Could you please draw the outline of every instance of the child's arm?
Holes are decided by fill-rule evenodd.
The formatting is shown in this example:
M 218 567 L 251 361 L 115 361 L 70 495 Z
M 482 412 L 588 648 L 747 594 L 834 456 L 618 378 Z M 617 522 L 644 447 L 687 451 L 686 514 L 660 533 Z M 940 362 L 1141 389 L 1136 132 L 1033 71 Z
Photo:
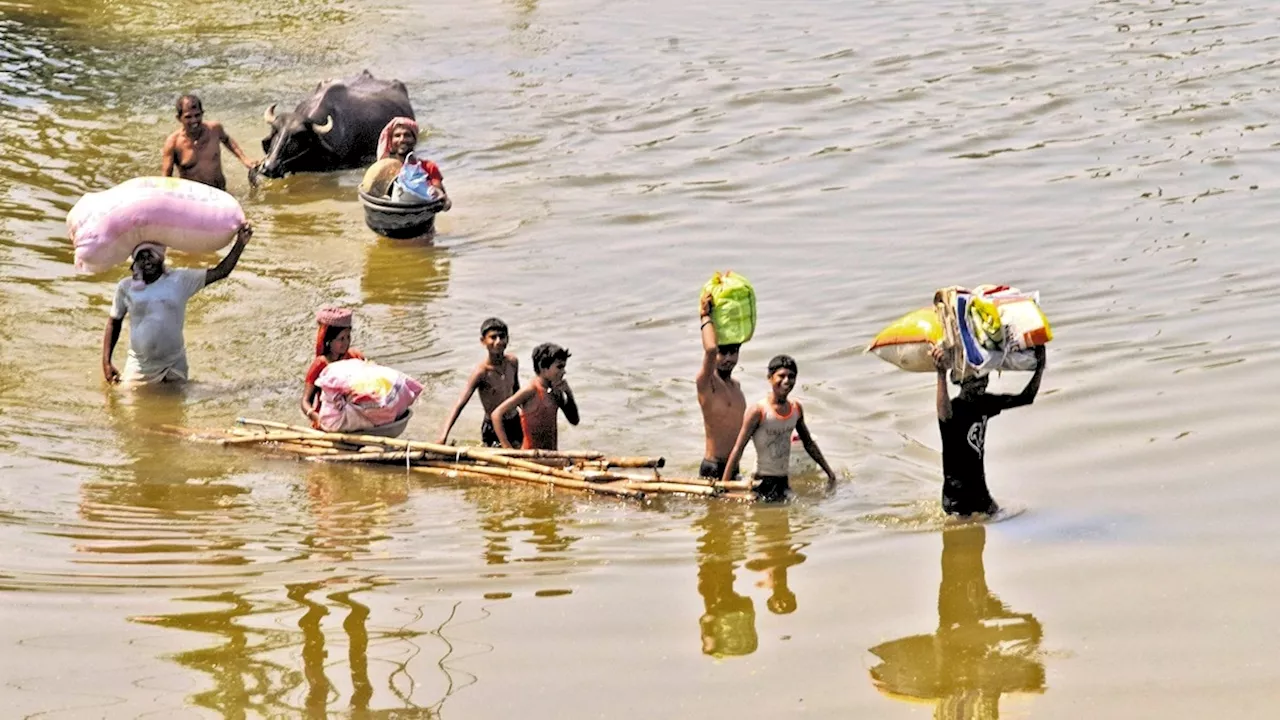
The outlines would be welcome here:
M 494 431 L 500 443 L 501 447 L 509 449 L 513 447 L 510 443 L 503 426 L 503 418 L 516 408 L 524 404 L 535 392 L 532 386 L 527 386 L 514 394 L 496 408 L 490 415 Z
M 305 416 L 314 423 L 319 423 L 319 416 L 314 402 L 318 389 L 313 382 L 308 381 L 304 383 L 304 390 L 300 405 L 302 411 Z
M 449 415 L 438 438 L 437 443 L 442 445 L 446 443 L 448 436 L 458 417 L 469 401 L 478 387 L 483 376 L 484 370 L 484 364 L 480 363 L 470 376 L 459 397 Z
M 947 386 L 947 378 L 949 362 L 948 355 L 942 348 L 935 346 L 931 352 L 937 372 L 936 407 L 938 419 L 945 422 L 952 417 L 952 407 L 951 400 Z
M 810 456 L 824 471 L 828 477 L 828 488 L 833 487 L 836 481 L 835 475 L 823 455 L 816 442 L 812 437 L 805 421 L 802 405 L 799 409 L 800 413 L 796 427 L 796 431 L 806 451 Z
M 1035 347 L 1034 353 L 1038 363 L 1032 377 L 1022 392 L 1015 396 L 1010 397 L 1005 404 L 1006 409 L 1031 404 L 1037 396 L 1046 363 L 1046 355 L 1045 346 L 1041 345 Z
M 737 473 L 737 467 L 746 443 L 754 434 L 759 425 L 761 418 L 761 412 L 758 405 L 752 405 L 745 414 L 742 427 L 733 449 L 726 462 L 724 474 L 721 480 L 723 482 L 730 482 Z
M 566 420 L 573 426 L 577 426 L 580 421 L 579 413 L 572 390 L 567 383 L 562 381 L 560 385 L 558 403 L 565 416 Z

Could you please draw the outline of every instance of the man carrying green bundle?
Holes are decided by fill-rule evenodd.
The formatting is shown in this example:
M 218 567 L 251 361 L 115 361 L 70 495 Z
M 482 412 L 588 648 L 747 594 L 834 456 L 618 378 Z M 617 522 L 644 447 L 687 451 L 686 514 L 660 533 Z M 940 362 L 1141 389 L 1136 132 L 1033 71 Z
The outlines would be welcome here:
M 738 362 L 740 344 L 718 345 L 716 325 L 713 319 L 714 302 L 711 292 L 704 291 L 700 299 L 701 331 L 703 359 L 696 377 L 697 396 L 704 422 L 705 450 L 699 473 L 702 477 L 720 479 L 724 473 L 726 461 L 733 449 L 746 409 L 745 397 L 739 384 L 731 375 Z

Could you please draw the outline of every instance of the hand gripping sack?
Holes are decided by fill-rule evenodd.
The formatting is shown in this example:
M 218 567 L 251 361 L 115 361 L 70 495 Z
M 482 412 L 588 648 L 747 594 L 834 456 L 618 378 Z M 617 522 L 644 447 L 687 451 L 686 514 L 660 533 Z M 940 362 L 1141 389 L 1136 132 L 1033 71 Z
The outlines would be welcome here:
M 742 344 L 752 339 L 756 324 L 756 296 L 753 288 L 747 279 L 731 271 L 721 273 L 717 272 L 702 288 L 702 293 L 710 295 L 713 301 L 712 318 L 716 331 L 718 345 Z
M 321 429 L 331 432 L 351 432 L 393 423 L 410 407 L 420 394 L 423 386 L 416 380 L 398 371 L 360 359 L 348 359 L 328 364 L 317 379 L 316 384 L 321 390 L 321 402 L 319 422 Z
M 69 237 L 75 245 L 75 265 L 79 270 L 101 272 L 128 260 L 134 248 L 144 242 L 153 242 L 187 253 L 208 253 L 227 247 L 246 218 L 236 198 L 221 190 L 189 180 L 163 177 L 142 177 L 133 179 L 102 192 L 85 194 L 73 207 L 66 218 Z

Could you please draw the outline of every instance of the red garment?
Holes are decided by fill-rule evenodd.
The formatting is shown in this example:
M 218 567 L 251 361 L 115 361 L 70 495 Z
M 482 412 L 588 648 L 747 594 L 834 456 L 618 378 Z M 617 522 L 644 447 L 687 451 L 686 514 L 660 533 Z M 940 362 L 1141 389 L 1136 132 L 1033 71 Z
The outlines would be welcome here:
M 431 185 L 438 187 L 442 185 L 443 180 L 441 172 L 437 164 L 430 160 L 419 160 L 420 163 L 429 180 Z M 415 157 L 411 155 L 411 163 Z
M 534 387 L 538 394 L 520 408 L 520 418 L 524 436 L 522 449 L 558 450 L 558 439 L 557 414 L 559 410 L 557 403 L 549 397 L 540 383 L 535 382 Z

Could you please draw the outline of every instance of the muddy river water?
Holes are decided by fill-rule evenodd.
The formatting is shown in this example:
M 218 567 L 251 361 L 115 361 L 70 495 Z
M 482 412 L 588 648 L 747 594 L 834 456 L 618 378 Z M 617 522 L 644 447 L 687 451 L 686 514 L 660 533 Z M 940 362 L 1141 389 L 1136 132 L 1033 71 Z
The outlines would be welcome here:
M 519 0 L 421 4 L 362 0 L 0 0 L 0 705 L 3 717 L 446 717 L 1267 718 L 1280 701 L 1274 595 L 1280 590 L 1277 467 L 1275 219 L 1280 216 L 1275 93 L 1280 34 L 1272 6 L 1257 0 L 671 2 Z M 147 431 L 161 424 L 222 428 L 241 415 L 293 422 L 320 304 L 354 307 L 357 347 L 427 384 L 407 437 L 432 439 L 480 349 L 476 331 L 488 314 L 505 318 L 521 361 L 539 341 L 565 344 L 584 423 L 562 429 L 561 446 L 660 456 L 692 473 L 703 449 L 692 378 L 699 360 L 696 291 L 715 268 L 747 275 L 759 292 L 759 328 L 738 369 L 749 398 L 763 397 L 768 357 L 794 354 L 809 425 L 842 479 L 831 495 L 809 471 L 786 506 L 747 506 L 667 498 L 644 504 L 417 476 L 386 468 L 328 467 L 184 442 Z M 365 70 L 405 81 L 455 204 L 432 247 L 376 238 L 354 197 L 360 171 L 268 181 L 256 190 L 224 153 L 231 188 L 259 229 L 232 278 L 193 299 L 185 328 L 194 382 L 180 392 L 135 394 L 106 387 L 99 371 L 99 344 L 118 272 L 77 274 L 63 220 L 81 194 L 157 171 L 175 97 L 189 91 L 256 158 L 267 105 L 293 105 L 318 81 Z M 1038 290 L 1056 331 L 1039 400 L 990 422 L 986 471 L 1008 520 L 943 531 L 932 376 L 904 373 L 861 351 L 879 329 L 945 285 L 990 282 Z M 454 434 L 476 440 L 481 412 L 473 401 Z M 994 389 L 1016 393 L 1027 375 L 1006 373 Z M 211 265 L 213 257 L 173 257 L 177 265 Z

